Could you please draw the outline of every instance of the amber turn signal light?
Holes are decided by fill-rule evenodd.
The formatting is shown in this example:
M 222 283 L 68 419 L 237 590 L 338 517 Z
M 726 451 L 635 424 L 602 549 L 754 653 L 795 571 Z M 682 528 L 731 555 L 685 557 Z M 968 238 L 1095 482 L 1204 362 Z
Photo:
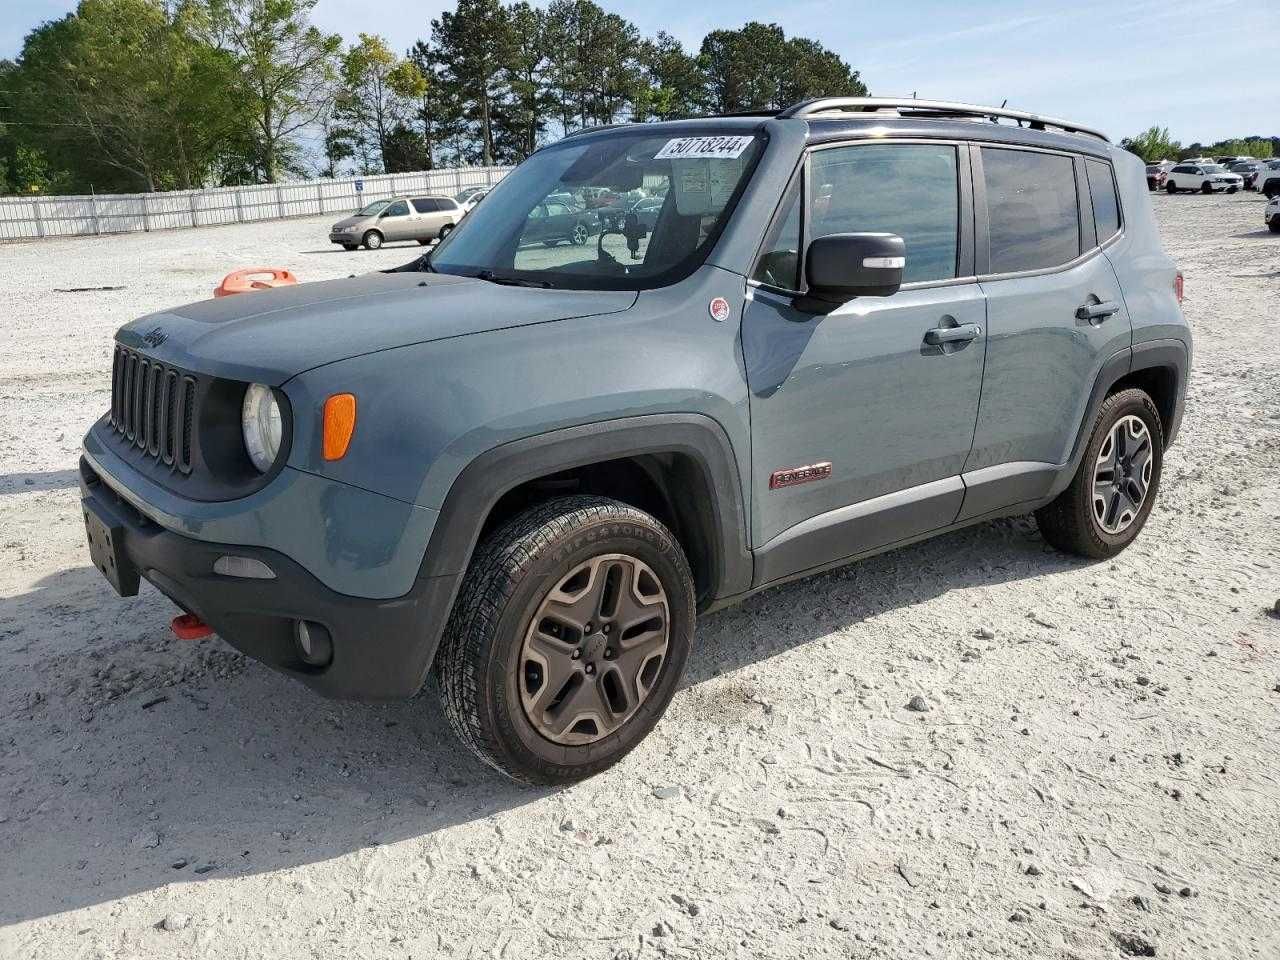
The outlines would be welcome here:
M 323 456 L 326 461 L 334 461 L 342 459 L 346 454 L 355 429 L 356 419 L 356 397 L 350 393 L 333 394 L 326 399 L 323 410 Z

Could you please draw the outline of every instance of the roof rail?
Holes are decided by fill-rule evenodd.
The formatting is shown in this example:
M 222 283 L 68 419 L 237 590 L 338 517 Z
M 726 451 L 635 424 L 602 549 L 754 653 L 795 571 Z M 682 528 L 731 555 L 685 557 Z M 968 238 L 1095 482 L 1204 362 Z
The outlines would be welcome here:
M 1053 128 L 1069 133 L 1086 134 L 1110 143 L 1109 138 L 1101 132 L 1075 123 L 1016 110 L 945 101 L 870 97 L 825 97 L 807 100 L 793 105 L 778 113 L 779 118 L 831 119 L 833 115 L 849 112 L 880 113 L 901 116 L 913 115 L 932 118 L 959 117 L 991 120 L 1010 119 L 1038 130 Z

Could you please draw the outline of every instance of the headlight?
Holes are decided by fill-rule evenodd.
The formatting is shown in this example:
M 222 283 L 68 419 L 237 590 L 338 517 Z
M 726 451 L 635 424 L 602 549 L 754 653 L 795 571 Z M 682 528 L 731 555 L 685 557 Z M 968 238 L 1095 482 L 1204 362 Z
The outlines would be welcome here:
M 280 450 L 283 428 L 281 411 L 271 388 L 262 384 L 254 383 L 247 388 L 242 405 L 242 427 L 246 451 L 254 465 L 260 472 L 265 473 L 274 465 Z

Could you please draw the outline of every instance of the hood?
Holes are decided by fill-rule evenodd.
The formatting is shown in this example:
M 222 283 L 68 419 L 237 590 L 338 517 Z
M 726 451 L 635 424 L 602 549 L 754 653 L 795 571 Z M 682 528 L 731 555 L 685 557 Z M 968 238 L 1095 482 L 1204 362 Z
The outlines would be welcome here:
M 374 217 L 353 215 L 337 222 L 332 226 L 331 230 L 336 231 L 345 228 L 358 226 L 364 223 L 377 219 Z
M 330 362 L 392 348 L 494 330 L 626 311 L 638 297 L 633 291 L 574 291 L 505 286 L 469 278 L 416 272 L 375 273 L 346 279 L 264 290 L 204 301 L 147 316 L 121 327 L 116 341 L 178 368 L 234 379 L 278 385 L 298 373 Z

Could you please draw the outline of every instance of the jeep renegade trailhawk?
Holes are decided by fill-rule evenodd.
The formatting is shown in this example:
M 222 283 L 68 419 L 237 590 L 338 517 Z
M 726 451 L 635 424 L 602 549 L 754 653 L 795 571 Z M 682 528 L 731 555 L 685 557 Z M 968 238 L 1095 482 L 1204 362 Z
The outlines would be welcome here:
M 1158 242 L 1142 162 L 1084 127 L 1020 112 L 947 103 L 860 98 L 811 100 L 775 114 L 628 125 L 582 132 L 538 151 L 511 173 L 432 252 L 397 270 L 192 304 L 129 323 L 116 336 L 111 410 L 87 434 L 80 470 L 92 559 L 121 594 L 133 595 L 144 577 L 187 613 L 183 619 L 334 698 L 411 698 L 435 669 L 451 725 L 479 756 L 517 780 L 552 784 L 586 776 L 613 764 L 648 734 L 672 698 L 690 653 L 696 616 L 772 585 L 991 517 L 1034 511 L 1048 542 L 1090 558 L 1115 555 L 1143 528 L 1158 490 L 1163 452 L 1179 428 L 1192 342 L 1180 309 L 1181 278 Z M 567 241 L 543 222 L 563 208 L 592 221 L 587 244 Z

